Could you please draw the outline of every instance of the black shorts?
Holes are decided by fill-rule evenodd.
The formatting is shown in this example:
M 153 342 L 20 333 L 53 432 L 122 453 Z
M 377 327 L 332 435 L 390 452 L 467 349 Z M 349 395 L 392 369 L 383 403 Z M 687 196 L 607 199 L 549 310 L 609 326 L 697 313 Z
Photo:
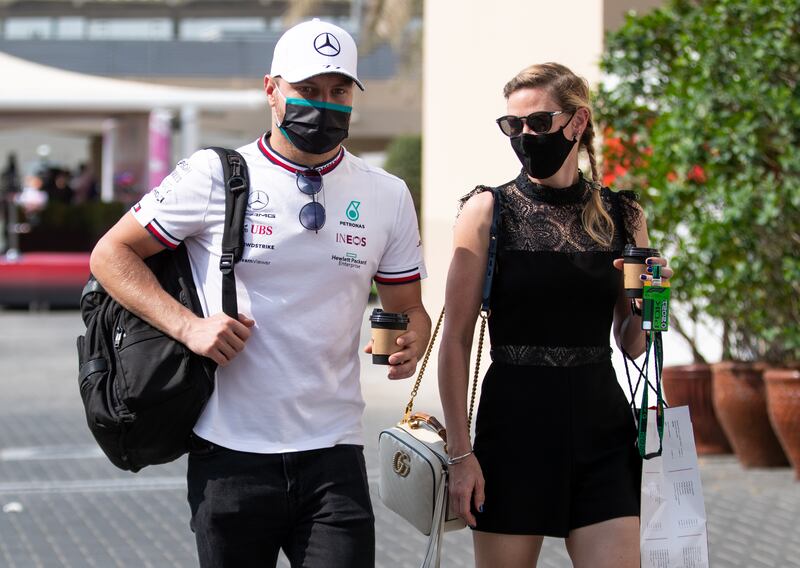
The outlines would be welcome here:
M 476 512 L 477 530 L 494 533 L 538 535 L 566 537 L 571 530 L 615 518 L 639 515 L 640 499 L 641 459 L 635 446 L 636 428 L 632 413 L 610 362 L 568 368 L 521 366 L 493 363 L 484 379 L 476 424 L 475 453 L 481 465 L 486 484 L 484 513 Z

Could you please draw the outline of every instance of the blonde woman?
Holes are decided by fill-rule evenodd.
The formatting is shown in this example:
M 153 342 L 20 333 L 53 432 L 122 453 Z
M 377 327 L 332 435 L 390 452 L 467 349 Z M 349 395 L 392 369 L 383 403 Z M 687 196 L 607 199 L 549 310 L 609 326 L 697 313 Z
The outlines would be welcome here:
M 473 528 L 477 567 L 534 567 L 544 536 L 562 537 L 575 567 L 639 567 L 639 503 L 641 464 L 635 445 L 636 430 L 632 414 L 612 367 L 608 333 L 612 328 L 617 345 L 636 357 L 646 348 L 640 318 L 633 314 L 623 289 L 621 252 L 626 243 L 649 244 L 644 215 L 632 193 L 617 193 L 600 186 L 593 146 L 595 133 L 587 83 L 561 64 L 548 63 L 525 68 L 504 87 L 508 113 L 496 121 L 524 167 L 517 178 L 497 188 L 501 207 L 497 271 L 493 284 L 489 325 L 492 363 L 483 381 L 473 449 L 467 426 L 468 363 L 485 270 L 494 195 L 481 185 L 462 200 L 463 208 L 455 226 L 454 250 L 447 281 L 445 326 L 440 354 L 439 380 L 451 455 L 461 460 L 451 467 L 451 508 Z M 591 180 L 578 171 L 579 151 L 586 150 L 591 166 Z M 673 275 L 664 258 L 648 258 L 648 264 L 660 263 L 667 278 Z

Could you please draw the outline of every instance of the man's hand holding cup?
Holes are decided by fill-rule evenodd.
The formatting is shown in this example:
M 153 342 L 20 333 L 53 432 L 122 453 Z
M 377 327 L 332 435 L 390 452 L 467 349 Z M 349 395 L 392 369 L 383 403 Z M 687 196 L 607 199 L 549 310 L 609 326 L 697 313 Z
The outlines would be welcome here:
M 407 314 L 385 312 L 381 309 L 375 308 L 370 317 L 372 332 L 372 337 L 369 343 L 363 350 L 371 354 L 373 364 L 389 365 L 388 378 L 392 380 L 408 378 L 414 374 L 416 367 L 419 352 L 417 348 L 418 336 L 416 332 L 407 329 L 409 320 Z

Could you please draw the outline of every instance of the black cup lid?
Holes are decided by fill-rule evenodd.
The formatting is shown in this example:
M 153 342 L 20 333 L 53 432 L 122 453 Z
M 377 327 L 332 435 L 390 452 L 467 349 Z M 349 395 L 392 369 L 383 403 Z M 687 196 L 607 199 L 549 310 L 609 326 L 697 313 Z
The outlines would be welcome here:
M 409 321 L 409 317 L 403 313 L 399 313 L 385 312 L 381 309 L 375 308 L 369 318 L 371 322 L 389 324 L 400 323 L 407 324 Z
M 626 244 L 623 251 L 623 255 L 626 256 L 646 258 L 651 257 L 660 257 L 660 252 L 654 248 L 640 247 L 630 244 Z

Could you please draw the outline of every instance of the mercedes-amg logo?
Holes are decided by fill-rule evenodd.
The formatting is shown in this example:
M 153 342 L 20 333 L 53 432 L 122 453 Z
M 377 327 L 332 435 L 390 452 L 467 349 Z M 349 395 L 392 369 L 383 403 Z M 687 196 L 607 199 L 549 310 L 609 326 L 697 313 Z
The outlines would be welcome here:
M 248 201 L 248 205 L 249 209 L 254 210 L 260 210 L 266 207 L 269 201 L 268 195 L 263 191 L 255 191 L 250 194 Z
M 314 48 L 319 53 L 326 56 L 335 56 L 339 54 L 341 50 L 340 44 L 337 38 L 328 32 L 324 32 L 317 36 L 314 41 Z
M 402 451 L 397 451 L 393 457 L 393 469 L 395 473 L 401 477 L 405 477 L 409 475 L 411 467 L 410 460 L 410 456 L 406 453 Z

